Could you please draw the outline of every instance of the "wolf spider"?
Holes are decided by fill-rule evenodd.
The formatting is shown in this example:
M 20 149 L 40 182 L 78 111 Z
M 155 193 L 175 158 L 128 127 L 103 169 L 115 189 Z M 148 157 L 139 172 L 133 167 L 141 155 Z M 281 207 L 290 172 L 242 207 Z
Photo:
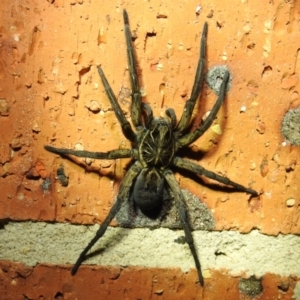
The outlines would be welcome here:
M 179 150 L 194 143 L 211 125 L 224 100 L 226 92 L 226 86 L 229 79 L 229 72 L 225 71 L 218 98 L 207 118 L 193 132 L 186 132 L 190 125 L 193 110 L 201 91 L 204 78 L 205 57 L 207 30 L 207 23 L 204 24 L 200 45 L 200 55 L 194 82 L 190 98 L 185 104 L 181 118 L 177 123 L 175 112 L 171 107 L 166 110 L 166 118 L 154 118 L 150 106 L 142 101 L 137 71 L 137 63 L 133 48 L 128 16 L 125 9 L 123 13 L 130 80 L 132 89 L 131 118 L 135 131 L 127 120 L 100 66 L 98 67 L 98 71 L 108 97 L 125 136 L 132 144 L 132 149 L 118 149 L 107 152 L 99 152 L 81 151 L 44 146 L 46 150 L 62 155 L 73 155 L 79 157 L 85 157 L 97 159 L 109 159 L 132 158 L 133 162 L 122 180 L 116 200 L 94 237 L 80 255 L 71 272 L 73 276 L 85 259 L 87 253 L 98 240 L 103 236 L 112 220 L 120 208 L 122 202 L 132 197 L 135 205 L 146 215 L 161 209 L 162 198 L 165 185 L 174 198 L 186 239 L 194 259 L 200 283 L 203 287 L 204 282 L 200 264 L 192 236 L 183 195 L 172 171 L 173 167 L 179 170 L 185 170 L 195 174 L 205 176 L 226 185 L 232 186 L 236 190 L 248 193 L 254 196 L 258 195 L 255 190 L 245 187 L 211 171 L 207 170 L 194 162 L 175 155 Z

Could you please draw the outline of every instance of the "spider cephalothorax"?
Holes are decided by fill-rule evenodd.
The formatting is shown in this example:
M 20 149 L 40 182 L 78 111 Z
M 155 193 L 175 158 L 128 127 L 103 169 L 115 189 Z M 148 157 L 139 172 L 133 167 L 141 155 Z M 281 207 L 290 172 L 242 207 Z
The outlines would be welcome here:
M 108 97 L 125 136 L 132 143 L 132 149 L 118 149 L 107 152 L 99 152 L 81 151 L 44 146 L 49 151 L 62 155 L 71 155 L 99 159 L 132 158 L 133 162 L 123 179 L 120 186 L 116 201 L 94 237 L 80 255 L 71 272 L 74 275 L 81 264 L 85 259 L 86 254 L 92 247 L 104 234 L 109 224 L 121 207 L 122 202 L 132 199 L 137 207 L 146 214 L 161 209 L 162 198 L 165 186 L 174 199 L 184 233 L 194 259 L 200 284 L 204 284 L 201 267 L 195 247 L 189 224 L 189 220 L 182 192 L 176 180 L 172 170 L 185 170 L 195 174 L 204 176 L 230 186 L 239 191 L 245 192 L 254 196 L 258 195 L 256 191 L 241 185 L 202 167 L 194 162 L 176 155 L 180 149 L 193 143 L 210 127 L 216 115 L 224 100 L 226 92 L 226 86 L 229 79 L 229 71 L 225 72 L 220 89 L 219 96 L 208 117 L 193 132 L 186 132 L 191 122 L 192 113 L 201 90 L 204 78 L 205 55 L 207 24 L 204 24 L 200 46 L 200 55 L 191 95 L 184 107 L 183 113 L 178 123 L 173 108 L 166 109 L 166 118 L 154 118 L 151 107 L 147 104 L 142 102 L 132 41 L 127 12 L 124 9 L 123 14 L 127 47 L 128 65 L 132 91 L 131 118 L 135 131 L 127 120 L 101 68 L 97 68 Z
M 144 167 L 151 166 L 156 167 L 162 169 L 166 168 L 172 161 L 175 153 L 175 138 L 173 132 L 172 124 L 166 119 L 160 119 L 156 118 L 151 121 L 148 129 L 142 131 L 142 135 L 138 139 L 137 148 L 138 146 L 139 159 L 142 163 Z

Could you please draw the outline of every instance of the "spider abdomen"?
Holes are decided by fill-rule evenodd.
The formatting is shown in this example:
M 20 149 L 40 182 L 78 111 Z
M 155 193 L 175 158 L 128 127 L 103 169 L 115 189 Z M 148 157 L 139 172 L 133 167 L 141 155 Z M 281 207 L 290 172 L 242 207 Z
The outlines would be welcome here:
M 138 175 L 134 184 L 133 191 L 133 199 L 137 206 L 143 211 L 150 211 L 154 209 L 161 204 L 163 195 L 164 183 L 164 177 L 154 168 L 145 168 Z

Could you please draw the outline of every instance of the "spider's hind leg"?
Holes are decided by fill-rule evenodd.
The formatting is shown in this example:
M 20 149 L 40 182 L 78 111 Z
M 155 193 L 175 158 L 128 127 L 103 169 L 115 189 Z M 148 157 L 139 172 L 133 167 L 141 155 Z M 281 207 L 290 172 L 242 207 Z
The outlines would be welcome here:
M 105 233 L 110 223 L 116 214 L 119 210 L 122 202 L 129 198 L 130 191 L 132 184 L 137 176 L 140 172 L 143 166 L 137 161 L 128 171 L 122 181 L 120 187 L 116 202 L 112 207 L 107 216 L 96 233 L 94 237 L 85 248 L 80 255 L 71 271 L 71 275 L 75 275 L 79 267 L 85 259 L 87 253 L 95 244 Z
M 204 281 L 201 269 L 201 265 L 198 257 L 190 227 L 183 196 L 180 188 L 171 170 L 167 169 L 168 170 L 164 171 L 164 176 L 174 196 L 177 209 L 178 209 L 180 221 L 184 231 L 185 235 L 186 241 L 188 244 L 194 259 L 198 275 L 199 281 L 202 286 L 204 286 Z
M 245 187 L 242 185 L 230 180 L 229 178 L 219 175 L 218 174 L 208 170 L 197 164 L 192 161 L 178 157 L 175 157 L 173 161 L 173 165 L 181 169 L 189 171 L 193 173 L 201 176 L 202 175 L 206 177 L 217 181 L 223 184 L 231 186 L 235 189 L 239 191 L 248 193 L 255 197 L 258 196 L 258 192 L 250 188 Z

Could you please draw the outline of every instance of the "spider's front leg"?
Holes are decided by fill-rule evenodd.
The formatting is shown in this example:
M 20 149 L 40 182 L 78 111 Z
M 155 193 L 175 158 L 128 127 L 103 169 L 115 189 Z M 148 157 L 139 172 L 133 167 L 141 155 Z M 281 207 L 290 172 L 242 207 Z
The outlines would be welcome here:
M 226 71 L 224 75 L 222 83 L 220 89 L 218 98 L 215 104 L 210 112 L 208 116 L 203 123 L 203 124 L 196 129 L 194 131 L 183 136 L 176 142 L 176 149 L 179 149 L 185 146 L 187 146 L 191 144 L 197 140 L 211 125 L 217 114 L 225 98 L 226 90 L 227 83 L 230 75 L 228 71 Z
M 196 267 L 198 274 L 199 281 L 202 286 L 204 286 L 204 281 L 201 269 L 201 265 L 195 247 L 193 238 L 190 227 L 183 196 L 180 188 L 171 170 L 167 169 L 168 170 L 165 170 L 163 174 L 174 196 L 177 209 L 179 213 L 179 217 L 185 234 L 186 240 L 188 244 L 194 259 Z
M 137 65 L 133 47 L 132 42 L 132 37 L 129 24 L 129 20 L 128 15 L 126 10 L 124 9 L 123 13 L 124 27 L 126 41 L 127 49 L 128 66 L 132 91 L 131 117 L 133 125 L 137 128 L 143 125 L 141 117 L 142 109 L 142 95 L 141 95 L 139 83 L 137 71 Z
M 121 206 L 121 203 L 129 198 L 130 190 L 133 182 L 142 169 L 141 163 L 137 161 L 128 171 L 120 184 L 119 193 L 116 201 L 110 210 L 107 216 L 96 233 L 95 237 L 91 240 L 87 246 L 80 255 L 71 271 L 71 275 L 75 275 L 79 267 L 85 259 L 87 253 L 94 245 L 105 233 L 108 227 L 108 226 L 119 210 Z
M 204 23 L 200 45 L 200 52 L 198 64 L 196 72 L 193 86 L 190 98 L 186 101 L 182 115 L 180 120 L 177 125 L 176 130 L 180 132 L 182 132 L 189 126 L 192 115 L 193 110 L 195 106 L 197 100 L 201 91 L 204 79 L 204 72 L 206 57 L 206 49 L 207 30 L 208 26 L 207 23 Z
M 98 67 L 98 72 L 104 86 L 107 95 L 119 122 L 121 124 L 122 130 L 126 138 L 132 142 L 135 142 L 136 135 L 132 129 L 130 124 L 127 120 L 118 102 L 116 97 L 109 84 L 101 67 Z

